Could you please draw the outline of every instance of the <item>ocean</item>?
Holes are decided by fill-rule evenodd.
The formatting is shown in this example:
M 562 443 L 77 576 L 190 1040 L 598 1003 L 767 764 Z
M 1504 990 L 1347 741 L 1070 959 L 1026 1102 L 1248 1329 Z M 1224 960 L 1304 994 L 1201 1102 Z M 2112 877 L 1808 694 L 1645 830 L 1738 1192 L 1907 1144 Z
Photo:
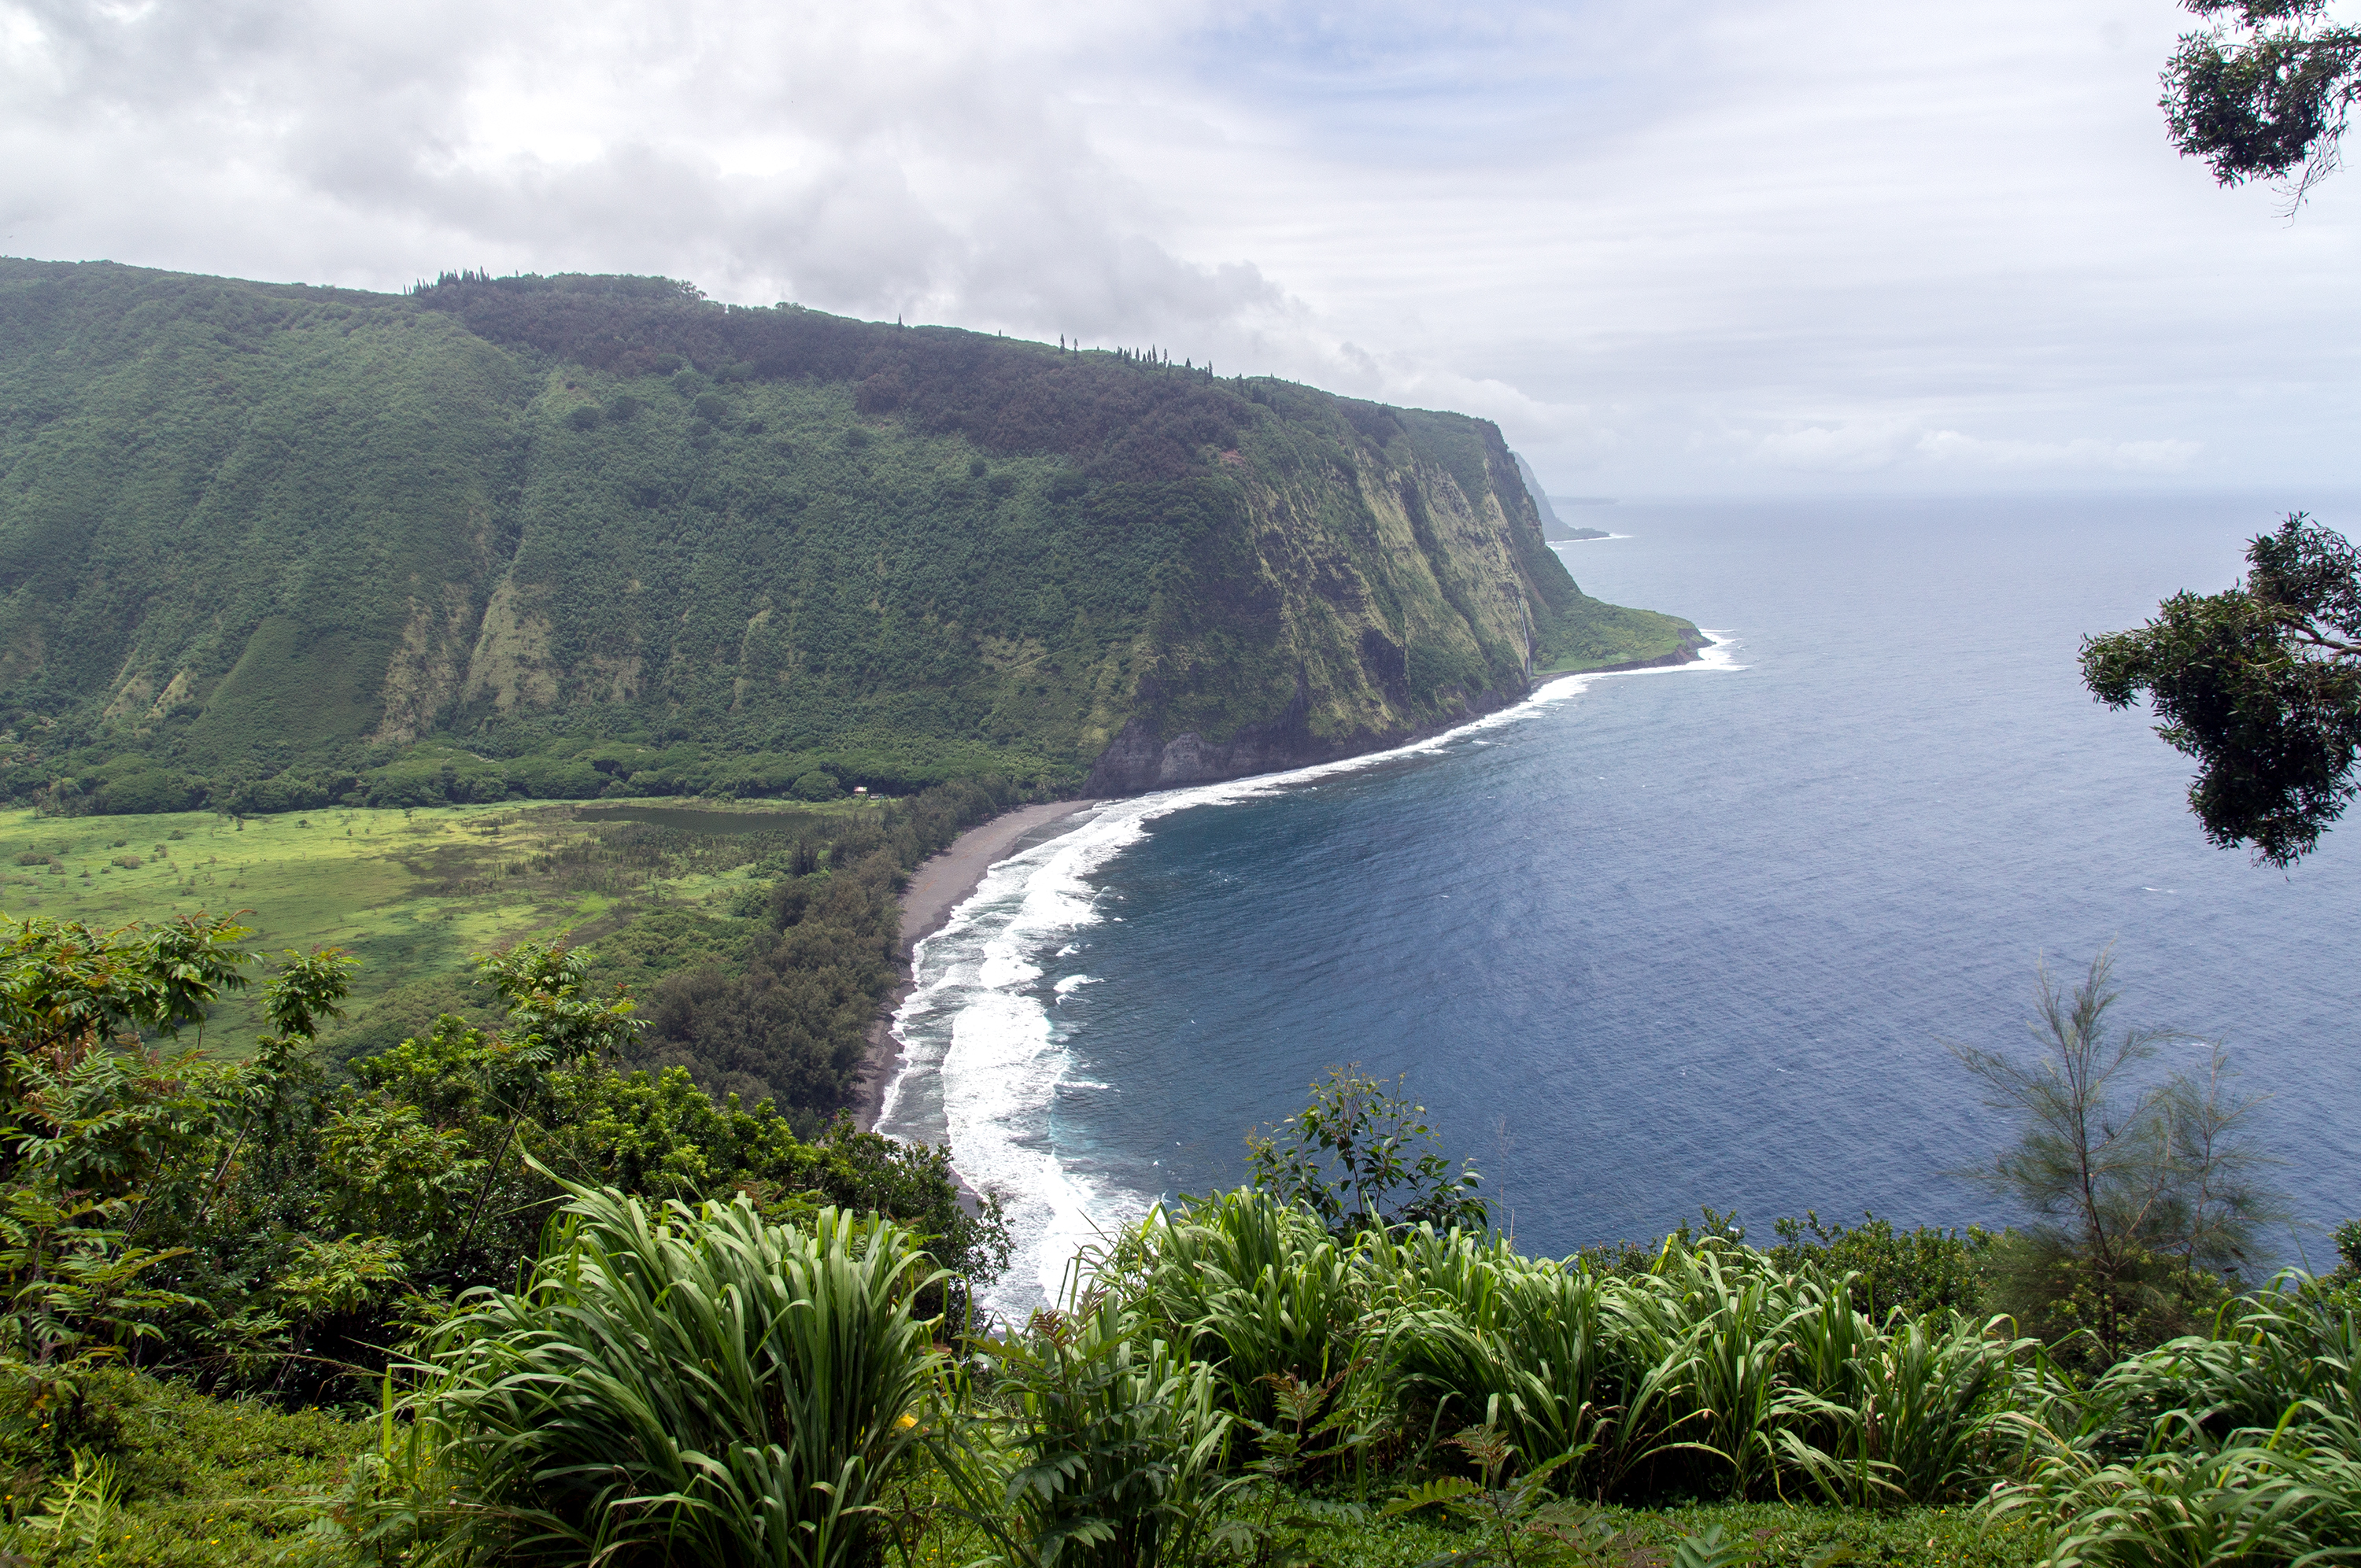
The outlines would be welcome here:
M 1612 505 L 1571 517 L 1618 536 L 1558 547 L 1587 592 L 1690 617 L 1719 640 L 1699 665 L 1553 682 L 1522 706 L 1398 754 L 1120 802 L 1001 865 L 917 959 L 917 988 L 895 1022 L 907 1063 L 882 1126 L 950 1146 L 963 1175 L 1005 1199 L 1020 1251 L 989 1301 L 1012 1312 L 1055 1292 L 1076 1251 L 1159 1198 L 1240 1181 L 1248 1131 L 1289 1114 L 1333 1063 L 1404 1081 L 1454 1155 L 1475 1158 L 1499 1218 L 1528 1252 L 1657 1236 L 1706 1206 L 1736 1212 L 1762 1237 L 1782 1215 L 1955 1225 L 2017 1218 L 1957 1172 L 1989 1158 L 2009 1132 L 1944 1043 L 2026 1047 L 2038 964 L 2070 981 L 2112 945 L 2125 1022 L 2226 1040 L 2297 1219 L 2279 1239 L 2283 1261 L 2332 1259 L 2323 1228 L 2361 1212 L 2355 1181 L 2361 817 L 2289 874 L 2207 846 L 2184 806 L 2189 769 L 2136 713 L 2108 713 L 2079 685 L 2077 640 L 2142 621 L 2167 593 L 2227 587 L 2275 507 L 2251 499 L 2091 498 Z

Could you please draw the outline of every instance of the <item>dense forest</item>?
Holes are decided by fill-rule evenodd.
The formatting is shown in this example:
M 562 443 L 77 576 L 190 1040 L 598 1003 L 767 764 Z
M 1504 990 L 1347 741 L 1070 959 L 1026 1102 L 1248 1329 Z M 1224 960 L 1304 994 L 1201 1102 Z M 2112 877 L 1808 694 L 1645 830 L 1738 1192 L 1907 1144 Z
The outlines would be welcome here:
M 5 261 L 0 280 L 0 794 L 60 812 L 271 811 L 610 795 L 824 795 L 988 775 L 1110 792 L 1364 750 L 1514 699 L 1538 671 L 1679 658 L 1698 641 L 1688 623 L 1586 598 L 1543 543 L 1536 510 L 1496 428 L 1459 415 L 1384 408 L 1271 379 L 1227 379 L 1154 353 L 1074 351 L 947 329 L 883 326 L 799 309 L 724 307 L 664 279 L 449 276 L 404 296 L 247 283 L 115 267 Z

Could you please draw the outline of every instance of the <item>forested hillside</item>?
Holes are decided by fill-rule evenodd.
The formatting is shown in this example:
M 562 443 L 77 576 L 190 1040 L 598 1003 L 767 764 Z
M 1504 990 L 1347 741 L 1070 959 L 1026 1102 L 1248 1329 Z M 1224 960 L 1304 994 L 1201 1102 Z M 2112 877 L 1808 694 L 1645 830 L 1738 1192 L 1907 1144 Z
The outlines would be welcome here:
M 867 324 L 796 308 L 726 308 L 664 279 L 449 277 L 404 297 L 244 282 L 118 267 L 0 261 L 0 794 L 66 811 L 244 810 L 670 793 L 827 795 L 859 784 L 895 792 L 986 773 L 1111 793 L 1359 751 L 1514 699 L 1539 671 L 1683 657 L 1697 640 L 1687 622 L 1588 599 L 1544 544 L 1533 504 L 1495 426 L 1458 415 L 1381 408 L 1275 380 L 1229 380 L 1145 353 L 1078 352 L 947 329 Z

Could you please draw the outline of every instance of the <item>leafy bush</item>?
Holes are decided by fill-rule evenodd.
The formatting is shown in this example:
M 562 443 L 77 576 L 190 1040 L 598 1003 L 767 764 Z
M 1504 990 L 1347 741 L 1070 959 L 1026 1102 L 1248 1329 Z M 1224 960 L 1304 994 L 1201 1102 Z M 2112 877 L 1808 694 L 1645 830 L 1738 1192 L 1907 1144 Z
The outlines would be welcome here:
M 350 1376 L 381 1367 L 401 1325 L 476 1287 L 509 1282 L 535 1252 L 547 1212 L 566 1195 L 550 1168 L 666 1199 L 702 1201 L 741 1191 L 776 1219 L 839 1203 L 909 1219 L 939 1262 L 984 1277 L 1005 1257 L 997 1207 L 963 1208 L 945 1156 L 840 1126 L 807 1143 L 772 1105 L 718 1104 L 683 1074 L 620 1073 L 609 1059 L 628 1048 L 636 1021 L 627 998 L 594 994 L 579 954 L 530 943 L 487 958 L 482 970 L 505 1003 L 501 1028 L 481 1031 L 456 1018 L 354 1067 L 354 1083 L 329 1085 L 315 1057 L 313 1033 L 341 1005 L 350 960 L 333 951 L 288 958 L 264 996 L 271 1030 L 244 1062 L 115 1044 L 132 1030 L 169 1033 L 247 981 L 241 928 L 219 918 L 109 933 L 39 921 L 17 926 L 6 953 L 11 984 L 0 990 L 0 1372 L 24 1379 L 43 1402 L 71 1401 L 92 1369 L 124 1360 L 293 1400 L 350 1393 Z
M 115 777 L 86 797 L 85 808 L 97 814 L 128 814 L 170 813 L 190 809 L 198 795 L 182 777 L 152 768 Z
M 1423 1120 L 1424 1110 L 1354 1067 L 1331 1068 L 1327 1080 L 1312 1084 L 1311 1103 L 1277 1128 L 1249 1137 L 1249 1164 L 1255 1185 L 1317 1214 L 1340 1239 L 1367 1229 L 1400 1230 L 1422 1224 L 1483 1226 L 1488 1213 L 1476 1191 L 1481 1178 L 1466 1163 L 1455 1170 L 1442 1152 L 1439 1140 Z
M 1766 1253 L 1782 1268 L 1812 1267 L 1829 1277 L 1850 1276 L 1853 1306 L 1877 1321 L 1897 1309 L 1912 1316 L 1946 1311 L 1973 1314 L 1983 1305 L 1988 1263 L 1999 1235 L 1973 1225 L 1963 1232 L 1926 1227 L 1897 1233 L 1891 1223 L 1866 1212 L 1858 1225 L 1823 1225 L 1815 1211 L 1799 1220 L 1784 1219 L 1773 1223 L 1778 1243 Z

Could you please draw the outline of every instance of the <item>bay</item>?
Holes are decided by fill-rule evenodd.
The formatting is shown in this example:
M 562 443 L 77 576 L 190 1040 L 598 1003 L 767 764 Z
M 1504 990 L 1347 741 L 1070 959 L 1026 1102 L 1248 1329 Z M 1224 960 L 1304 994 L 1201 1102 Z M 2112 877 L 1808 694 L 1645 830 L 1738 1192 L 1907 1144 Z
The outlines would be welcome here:
M 1240 1180 L 1247 1130 L 1287 1115 L 1332 1063 L 1403 1080 L 1530 1251 L 1655 1236 L 1709 1204 L 1755 1226 L 1806 1211 L 1942 1225 L 2016 1219 L 1955 1172 L 1988 1157 L 2005 1130 L 1942 1044 L 2025 1045 L 2037 964 L 2070 978 L 2112 944 L 2126 1021 L 2227 1039 L 2298 1216 L 2280 1255 L 2322 1261 L 2324 1226 L 2361 1212 L 2354 1179 L 2361 823 L 2286 874 L 2206 846 L 2184 807 L 2187 765 L 2135 714 L 2107 713 L 2078 684 L 2078 639 L 2143 620 L 2165 594 L 2234 581 L 2246 538 L 2275 521 L 2269 498 L 2068 498 L 1621 504 L 1578 517 L 1620 537 L 1559 547 L 1587 592 L 1687 615 L 1724 639 L 1708 666 L 1563 683 L 1520 709 L 1400 756 L 1122 803 L 1004 866 L 918 960 L 918 989 L 897 1025 L 915 1068 L 896 1092 L 887 1129 L 950 1142 L 963 1172 L 1008 1198 L 1023 1251 L 994 1300 L 1012 1310 L 1054 1288 L 1073 1249 L 1159 1197 Z

